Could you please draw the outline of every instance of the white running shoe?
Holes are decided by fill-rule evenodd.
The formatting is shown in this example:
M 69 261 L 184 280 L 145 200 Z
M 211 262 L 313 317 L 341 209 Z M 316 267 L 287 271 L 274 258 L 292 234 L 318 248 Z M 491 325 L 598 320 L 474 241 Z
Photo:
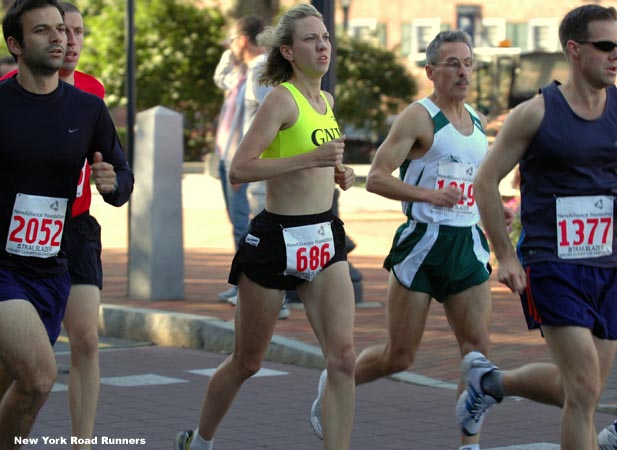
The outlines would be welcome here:
M 284 303 L 279 311 L 278 315 L 278 319 L 281 320 L 287 319 L 291 314 L 290 309 L 287 305 L 287 304 Z
M 320 376 L 317 390 L 318 394 L 312 405 L 310 415 L 310 419 L 311 425 L 315 434 L 323 441 L 323 434 L 321 420 L 322 415 L 322 411 L 323 399 L 325 391 L 327 379 L 327 371 L 323 370 Z
M 190 445 L 194 437 L 194 430 L 185 430 L 178 433 L 174 442 L 174 450 L 190 450 Z
M 464 358 L 461 364 L 461 371 L 464 383 L 466 388 L 457 401 L 456 410 L 456 415 L 459 423 L 464 434 L 468 436 L 475 436 L 480 430 L 487 410 L 499 402 L 491 396 L 483 392 L 481 386 L 481 380 L 484 375 L 498 368 L 490 362 L 481 352 L 474 351 L 467 354 Z
M 226 300 L 227 302 L 228 303 L 234 306 L 237 306 L 238 297 L 239 296 L 235 295 L 231 297 L 230 297 Z
M 230 288 L 217 294 L 217 298 L 218 297 L 220 301 L 226 301 L 230 298 L 237 295 L 237 286 L 232 285 Z
M 617 420 L 614 423 L 608 426 L 601 430 L 597 437 L 598 441 L 599 450 L 617 450 Z

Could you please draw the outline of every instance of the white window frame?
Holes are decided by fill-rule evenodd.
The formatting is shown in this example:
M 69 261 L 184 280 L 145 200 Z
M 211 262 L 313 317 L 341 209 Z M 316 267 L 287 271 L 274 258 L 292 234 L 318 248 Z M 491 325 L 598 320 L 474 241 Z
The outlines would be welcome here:
M 529 51 L 544 50 L 542 51 L 556 52 L 560 50 L 560 47 L 558 35 L 559 19 L 555 18 L 535 18 L 529 20 L 528 24 L 527 41 L 527 46 Z M 545 49 L 539 48 L 534 40 L 534 30 L 540 27 L 544 27 L 548 28 L 548 36 L 554 36 L 554 38 Z
M 493 17 L 482 18 L 482 25 L 484 29 L 489 28 L 494 28 L 496 31 L 495 36 L 498 41 L 494 43 L 490 42 L 486 42 L 483 44 L 496 47 L 500 45 L 498 44 L 506 39 L 506 22 L 505 18 Z
M 425 51 L 419 51 L 419 44 L 417 37 L 419 28 L 431 28 L 431 36 L 436 36 L 441 30 L 441 19 L 437 17 L 438 18 L 430 18 L 414 19 L 411 24 L 411 49 L 409 57 L 410 61 L 421 61 L 427 58 Z
M 354 19 L 349 19 L 347 32 L 348 36 L 355 36 L 355 29 L 361 28 L 362 29 L 368 29 L 372 32 L 375 38 L 377 29 L 378 23 L 377 19 L 353 18 Z

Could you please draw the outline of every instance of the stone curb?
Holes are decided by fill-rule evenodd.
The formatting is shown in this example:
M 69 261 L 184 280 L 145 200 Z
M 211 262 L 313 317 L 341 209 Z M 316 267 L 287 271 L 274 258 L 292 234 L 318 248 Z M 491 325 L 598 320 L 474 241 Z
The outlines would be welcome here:
M 151 342 L 157 345 L 197 349 L 215 352 L 231 353 L 234 345 L 234 327 L 232 322 L 223 321 L 213 317 L 182 313 L 174 313 L 155 309 L 128 307 L 119 305 L 101 304 L 99 319 L 99 333 L 105 336 Z M 264 359 L 269 361 L 292 364 L 304 367 L 320 369 L 324 368 L 324 360 L 320 348 L 275 335 L 272 340 Z
M 234 324 L 230 321 L 224 321 L 214 317 L 145 308 L 130 307 L 103 303 L 100 307 L 99 324 L 99 334 L 104 336 L 152 343 L 158 345 L 203 350 L 212 352 L 231 353 L 234 345 Z M 273 362 L 292 364 L 307 368 L 320 369 L 326 367 L 321 348 L 281 336 L 274 335 L 265 356 L 266 360 Z M 404 371 L 388 377 L 396 381 L 423 386 L 455 390 L 457 385 L 410 372 Z M 301 304 L 294 304 L 294 308 L 302 308 Z

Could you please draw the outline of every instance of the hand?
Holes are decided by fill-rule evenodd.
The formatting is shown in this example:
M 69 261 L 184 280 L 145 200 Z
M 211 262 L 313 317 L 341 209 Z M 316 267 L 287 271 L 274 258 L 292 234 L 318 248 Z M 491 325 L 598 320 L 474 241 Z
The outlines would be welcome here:
M 108 194 L 114 192 L 117 187 L 117 181 L 114 167 L 110 164 L 103 161 L 103 155 L 99 152 L 95 152 L 93 162 L 91 165 L 91 173 L 97 189 L 102 194 Z
M 345 136 L 335 139 L 334 139 L 319 146 L 314 151 L 310 153 L 315 160 L 317 167 L 335 167 L 342 164 L 345 142 Z
M 498 281 L 506 285 L 512 292 L 521 294 L 525 291 L 527 279 L 525 272 L 519 261 L 514 257 L 510 258 L 505 258 L 499 261 L 498 268 Z
M 335 167 L 335 182 L 345 191 L 352 187 L 355 180 L 355 174 L 353 168 L 347 166 L 343 166 L 342 164 Z
M 459 189 L 451 186 L 447 186 L 442 189 L 439 189 L 432 191 L 432 196 L 430 200 L 430 204 L 437 206 L 451 208 L 455 206 L 462 198 L 462 191 Z

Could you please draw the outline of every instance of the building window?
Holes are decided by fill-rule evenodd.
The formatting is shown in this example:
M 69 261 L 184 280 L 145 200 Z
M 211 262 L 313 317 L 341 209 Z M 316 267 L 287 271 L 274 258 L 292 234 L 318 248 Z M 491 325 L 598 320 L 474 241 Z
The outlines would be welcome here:
M 505 19 L 501 18 L 485 18 L 482 20 L 482 24 L 483 30 L 482 35 L 483 41 L 481 45 L 493 47 L 499 47 L 501 42 L 506 39 L 506 24 Z
M 349 20 L 349 29 L 348 33 L 352 38 L 362 40 L 368 42 L 374 42 L 376 38 L 377 24 L 377 19 L 359 19 L 355 18 Z
M 412 28 L 412 23 L 405 23 L 401 25 L 401 39 L 400 52 L 401 56 L 406 58 L 410 56 L 411 52 Z
M 484 45 L 479 42 L 482 40 L 481 20 L 482 14 L 482 10 L 481 6 L 473 5 L 456 5 L 456 28 L 460 29 L 466 32 L 470 35 L 474 46 Z
M 430 19 L 417 19 L 412 21 L 411 40 L 411 51 L 409 56 L 412 61 L 421 61 L 426 59 L 425 51 L 428 45 L 440 31 L 440 18 L 432 18 Z
M 533 51 L 537 51 L 554 52 L 559 51 L 558 28 L 558 19 L 532 19 L 529 21 L 528 34 L 528 50 Z
M 351 19 L 349 22 L 348 35 L 354 39 L 362 40 L 376 46 L 386 47 L 387 43 L 387 32 L 386 25 L 377 21 L 376 19 Z

